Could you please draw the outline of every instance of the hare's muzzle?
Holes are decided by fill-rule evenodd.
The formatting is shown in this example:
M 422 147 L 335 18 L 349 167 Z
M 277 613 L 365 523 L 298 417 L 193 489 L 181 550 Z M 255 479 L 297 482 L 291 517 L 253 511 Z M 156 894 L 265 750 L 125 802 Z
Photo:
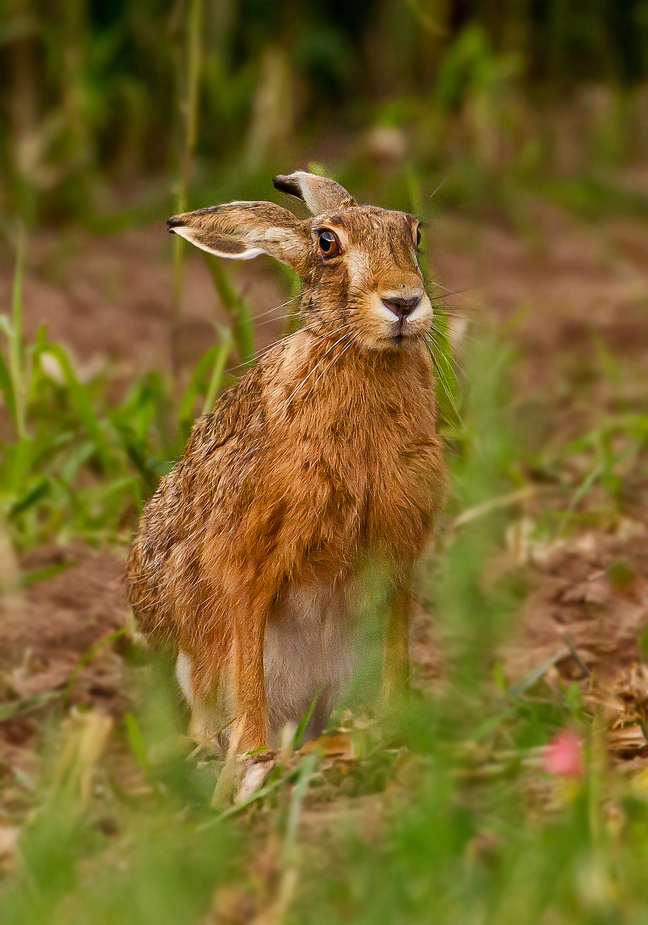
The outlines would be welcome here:
M 421 297 L 417 295 L 409 298 L 382 298 L 383 305 L 396 316 L 395 320 L 402 322 L 413 312 L 420 303 Z

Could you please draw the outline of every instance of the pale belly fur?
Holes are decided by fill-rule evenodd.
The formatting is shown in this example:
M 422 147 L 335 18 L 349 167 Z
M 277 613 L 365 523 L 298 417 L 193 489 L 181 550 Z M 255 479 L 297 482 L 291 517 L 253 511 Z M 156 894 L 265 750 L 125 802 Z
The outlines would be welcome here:
M 273 610 L 266 625 L 264 651 L 264 668 L 269 740 L 272 747 L 280 744 L 282 728 L 289 724 L 298 725 L 314 703 L 314 708 L 304 735 L 305 739 L 316 737 L 324 728 L 332 711 L 351 682 L 355 668 L 354 643 L 356 629 L 349 613 L 348 588 L 321 584 L 291 588 Z M 218 732 L 232 718 L 232 679 L 222 679 L 221 692 L 226 691 L 215 704 L 208 705 L 196 702 L 191 683 L 192 666 L 190 658 L 181 650 L 176 665 L 176 676 L 183 695 L 192 709 L 192 724 L 206 738 Z

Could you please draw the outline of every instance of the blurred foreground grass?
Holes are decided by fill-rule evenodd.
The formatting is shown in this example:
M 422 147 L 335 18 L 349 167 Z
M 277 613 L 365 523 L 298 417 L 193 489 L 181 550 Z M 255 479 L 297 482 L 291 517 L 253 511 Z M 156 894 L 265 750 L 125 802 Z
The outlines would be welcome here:
M 418 690 L 407 705 L 384 716 L 365 703 L 336 716 L 334 734 L 319 741 L 319 752 L 296 752 L 289 740 L 261 789 L 238 805 L 212 799 L 220 765 L 207 756 L 190 754 L 167 665 L 142 660 L 134 641 L 127 656 L 130 709 L 119 723 L 98 710 L 51 709 L 39 780 L 28 782 L 27 813 L 13 860 L 1 878 L 2 925 L 97 923 L 205 923 L 446 922 L 641 923 L 648 913 L 648 784 L 643 773 L 632 781 L 608 769 L 599 719 L 581 701 L 578 685 L 560 682 L 551 693 L 537 685 L 548 665 L 508 689 L 495 656 L 520 598 L 520 589 L 487 577 L 507 524 L 506 508 L 490 504 L 511 488 L 511 472 L 518 453 L 506 415 L 510 350 L 484 335 L 469 352 L 466 378 L 453 384 L 453 421 L 448 423 L 454 507 L 475 514 L 456 527 L 448 524 L 439 552 L 426 567 L 446 667 L 433 695 Z M 4 388 L 15 414 L 16 435 L 9 447 L 25 461 L 19 499 L 5 509 L 20 542 L 35 542 L 61 518 L 72 532 L 96 517 L 108 536 L 119 530 L 120 518 L 109 505 L 97 513 L 97 499 L 112 487 L 117 510 L 135 503 L 156 470 L 147 460 L 160 451 L 159 432 L 149 444 L 157 392 L 139 383 L 120 407 L 103 413 L 93 400 L 93 390 L 66 373 L 65 356 L 42 335 L 34 345 L 16 345 L 20 322 L 18 274 Z M 48 460 L 47 490 L 34 488 L 40 446 L 62 430 L 59 415 L 66 415 L 68 438 Z M 561 730 L 568 730 L 566 765 L 547 766 L 545 745 Z M 75 492 L 71 486 L 80 466 L 88 467 L 97 486 Z M 41 361 L 50 351 L 60 364 L 60 382 L 46 380 Z M 368 576 L 369 610 L 380 611 L 380 588 Z M 70 466 L 68 490 L 60 494 L 66 460 Z M 211 386 L 210 363 L 204 363 L 203 390 Z M 38 413 L 48 401 L 57 415 Z

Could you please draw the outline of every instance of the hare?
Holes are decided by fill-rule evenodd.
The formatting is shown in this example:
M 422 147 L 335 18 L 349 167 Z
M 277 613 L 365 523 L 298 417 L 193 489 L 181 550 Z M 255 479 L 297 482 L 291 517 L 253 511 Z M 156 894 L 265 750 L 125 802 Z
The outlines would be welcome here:
M 316 701 L 307 734 L 319 735 L 353 670 L 357 647 L 352 617 L 360 567 L 368 560 L 380 562 L 388 572 L 390 613 L 383 662 L 383 694 L 395 698 L 408 684 L 408 627 L 412 569 L 430 534 L 444 491 L 444 468 L 436 421 L 433 370 L 425 341 L 434 316 L 417 261 L 419 222 L 410 214 L 358 204 L 345 189 L 330 179 L 300 171 L 273 179 L 275 188 L 302 199 L 314 217 L 302 220 L 272 202 L 233 202 L 178 215 L 168 220 L 168 228 L 204 250 L 221 257 L 247 259 L 265 253 L 291 266 L 303 281 L 300 305 L 301 329 L 280 341 L 221 398 L 215 410 L 195 422 L 185 453 L 148 503 L 130 554 L 128 576 L 130 599 L 144 633 L 177 652 L 177 677 L 192 712 L 190 734 L 200 742 L 213 742 L 234 719 L 243 731 L 237 748 L 242 754 L 272 745 L 286 722 L 298 723 Z

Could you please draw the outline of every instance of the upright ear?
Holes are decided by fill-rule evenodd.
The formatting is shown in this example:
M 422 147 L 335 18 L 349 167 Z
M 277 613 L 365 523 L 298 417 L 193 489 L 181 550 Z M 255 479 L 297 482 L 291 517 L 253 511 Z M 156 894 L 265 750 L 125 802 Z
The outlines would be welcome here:
M 304 269 L 311 249 L 311 236 L 307 228 L 288 210 L 269 202 L 233 202 L 176 215 L 167 221 L 168 230 L 183 237 L 201 249 L 221 257 L 240 259 L 250 259 L 260 254 L 265 253 L 291 266 L 299 273 Z
M 315 215 L 334 209 L 351 207 L 357 204 L 353 198 L 340 184 L 328 178 L 302 171 L 298 171 L 288 175 L 273 178 L 273 184 L 276 189 L 294 196 L 303 200 L 311 212 Z

